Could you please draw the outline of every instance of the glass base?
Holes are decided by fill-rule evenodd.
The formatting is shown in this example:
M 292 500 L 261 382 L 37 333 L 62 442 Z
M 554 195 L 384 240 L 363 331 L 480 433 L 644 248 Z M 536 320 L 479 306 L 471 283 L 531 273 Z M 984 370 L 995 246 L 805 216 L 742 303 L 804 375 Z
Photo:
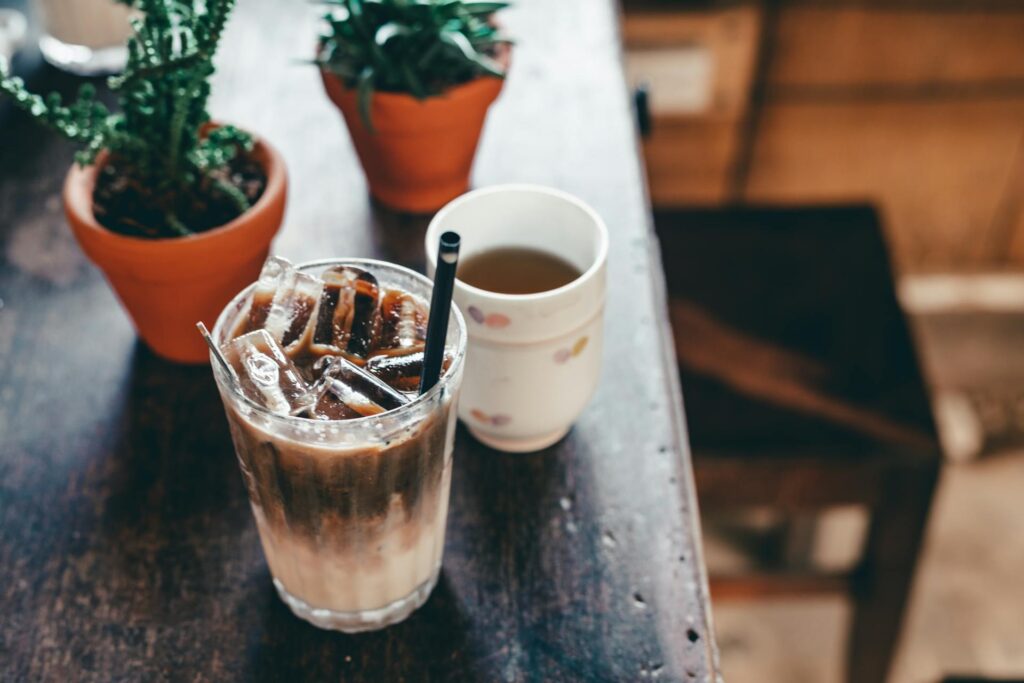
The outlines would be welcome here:
M 39 41 L 40 50 L 47 62 L 60 69 L 82 76 L 93 76 L 118 73 L 124 69 L 127 59 L 127 49 L 123 44 L 99 49 L 66 43 L 49 35 L 43 35 Z
M 438 580 L 440 566 L 427 581 L 421 584 L 407 596 L 378 609 L 347 612 L 343 612 L 322 608 L 315 608 L 289 593 L 278 579 L 274 578 L 273 582 L 279 596 L 296 616 L 322 629 L 353 633 L 377 630 L 401 622 L 426 602 Z

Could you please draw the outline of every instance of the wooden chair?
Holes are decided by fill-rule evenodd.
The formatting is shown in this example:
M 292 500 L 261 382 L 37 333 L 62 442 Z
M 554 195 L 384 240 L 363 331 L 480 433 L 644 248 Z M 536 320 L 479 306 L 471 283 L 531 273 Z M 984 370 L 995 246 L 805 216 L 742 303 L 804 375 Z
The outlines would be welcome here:
M 847 668 L 849 683 L 883 683 L 890 667 L 940 467 L 940 449 L 913 343 L 895 296 L 888 255 L 877 216 L 869 207 L 850 208 L 685 210 L 655 211 L 655 226 L 659 235 L 701 510 L 706 512 L 763 506 L 791 513 L 806 513 L 846 504 L 865 505 L 871 518 L 863 556 L 852 572 L 837 574 L 773 572 L 755 575 L 711 577 L 713 598 L 840 593 L 850 596 L 853 609 Z

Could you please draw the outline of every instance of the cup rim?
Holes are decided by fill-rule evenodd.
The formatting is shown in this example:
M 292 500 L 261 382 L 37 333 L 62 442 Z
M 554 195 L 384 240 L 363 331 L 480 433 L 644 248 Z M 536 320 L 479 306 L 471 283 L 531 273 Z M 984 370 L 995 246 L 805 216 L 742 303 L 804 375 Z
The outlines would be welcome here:
M 238 387 L 227 383 L 226 388 L 234 398 L 238 399 L 255 412 L 271 420 L 300 425 L 314 425 L 324 428 L 337 428 L 349 425 L 363 426 L 386 417 L 393 418 L 408 412 L 434 399 L 449 385 L 463 365 L 468 345 L 468 333 L 464 317 L 453 300 L 451 310 L 458 325 L 457 349 L 451 364 L 435 385 L 425 393 L 417 396 L 402 406 L 379 414 L 343 420 L 327 421 L 275 413 L 256 402 L 240 391 Z M 401 265 L 376 259 L 339 257 L 306 261 L 293 265 L 299 270 L 343 264 L 347 265 L 366 266 L 366 270 L 381 266 L 401 271 L 432 288 L 434 283 L 426 276 Z M 222 328 L 226 321 L 225 314 L 231 309 L 258 284 L 258 280 L 245 287 L 221 310 L 210 336 L 218 343 Z M 210 361 L 218 387 L 220 373 L 224 372 L 210 350 Z
M 431 220 L 425 235 L 425 249 L 429 263 L 435 263 L 437 258 L 437 237 L 443 228 L 441 224 L 451 212 L 464 204 L 488 195 L 509 192 L 521 192 L 541 194 L 560 199 L 582 210 L 592 221 L 598 231 L 598 250 L 590 266 L 574 280 L 557 288 L 529 294 L 512 294 L 496 292 L 476 287 L 456 277 L 455 286 L 479 297 L 499 301 L 532 303 L 556 298 L 574 289 L 580 288 L 596 277 L 606 263 L 609 247 L 609 239 L 607 227 L 598 212 L 577 196 L 559 189 L 537 184 L 525 183 L 510 183 L 490 186 L 469 191 L 452 200 L 438 211 Z

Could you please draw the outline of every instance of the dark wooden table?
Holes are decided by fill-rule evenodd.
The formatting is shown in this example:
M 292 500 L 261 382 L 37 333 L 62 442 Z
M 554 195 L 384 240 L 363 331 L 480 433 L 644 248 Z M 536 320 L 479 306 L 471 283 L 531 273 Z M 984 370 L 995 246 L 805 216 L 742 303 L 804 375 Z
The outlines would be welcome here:
M 605 372 L 598 395 L 566 440 L 542 453 L 514 456 L 488 450 L 460 429 L 443 575 L 430 602 L 401 626 L 356 637 L 320 631 L 293 617 L 273 592 L 209 368 L 168 365 L 141 346 L 99 272 L 86 261 L 63 221 L 59 192 L 71 147 L 6 109 L 0 138 L 0 465 L 0 680 L 249 680 L 714 681 L 717 674 L 688 449 L 666 327 L 664 300 L 618 48 L 616 16 L 611 2 L 524 0 L 503 19 L 519 40 L 505 93 L 492 111 L 476 167 L 475 185 L 527 180 L 563 188 L 591 202 L 610 225 L 611 247 Z M 375 256 L 422 268 L 425 217 L 397 216 L 371 205 L 343 124 L 322 93 L 315 70 L 295 62 L 310 55 L 317 9 L 277 0 L 242 0 L 221 52 L 212 108 L 215 116 L 263 134 L 283 151 L 293 185 L 288 215 L 274 250 L 295 260 L 336 255 Z M 29 78 L 36 88 L 69 88 L 72 80 L 45 68 Z

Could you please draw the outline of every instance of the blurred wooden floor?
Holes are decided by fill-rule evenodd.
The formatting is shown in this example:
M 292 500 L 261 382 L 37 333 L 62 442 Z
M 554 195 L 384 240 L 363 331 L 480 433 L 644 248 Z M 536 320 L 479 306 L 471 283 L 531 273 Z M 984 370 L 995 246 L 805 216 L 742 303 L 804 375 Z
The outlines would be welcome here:
M 1024 560 L 1024 542 L 1020 535 L 1020 499 L 1024 486 L 1024 450 L 990 455 L 973 463 L 948 467 L 940 485 L 923 563 L 913 594 L 907 628 L 890 683 L 939 683 L 945 675 L 962 674 L 1024 678 L 1024 585 L 1019 579 Z M 727 603 L 713 605 L 725 679 L 731 683 L 839 683 L 848 609 L 839 599 Z
M 1024 311 L 1013 311 L 1011 306 L 984 307 L 976 301 L 954 306 L 924 306 L 930 312 L 914 319 L 924 361 L 935 395 L 956 398 L 966 409 L 939 418 L 969 423 L 950 426 L 960 434 L 975 434 L 982 456 L 946 466 L 939 489 L 900 651 L 890 683 L 937 683 L 951 676 L 984 676 L 999 680 L 1024 679 L 1024 583 L 1020 579 L 1024 558 L 1024 538 L 1020 534 L 1022 492 L 1024 488 L 1024 352 Z M 839 598 L 794 601 L 715 603 L 714 610 L 725 678 L 732 683 L 839 683 L 849 608 Z M 735 562 L 727 541 L 706 532 L 708 563 Z M 846 544 L 855 544 L 856 524 Z M 828 545 L 842 545 L 842 539 L 831 537 Z

